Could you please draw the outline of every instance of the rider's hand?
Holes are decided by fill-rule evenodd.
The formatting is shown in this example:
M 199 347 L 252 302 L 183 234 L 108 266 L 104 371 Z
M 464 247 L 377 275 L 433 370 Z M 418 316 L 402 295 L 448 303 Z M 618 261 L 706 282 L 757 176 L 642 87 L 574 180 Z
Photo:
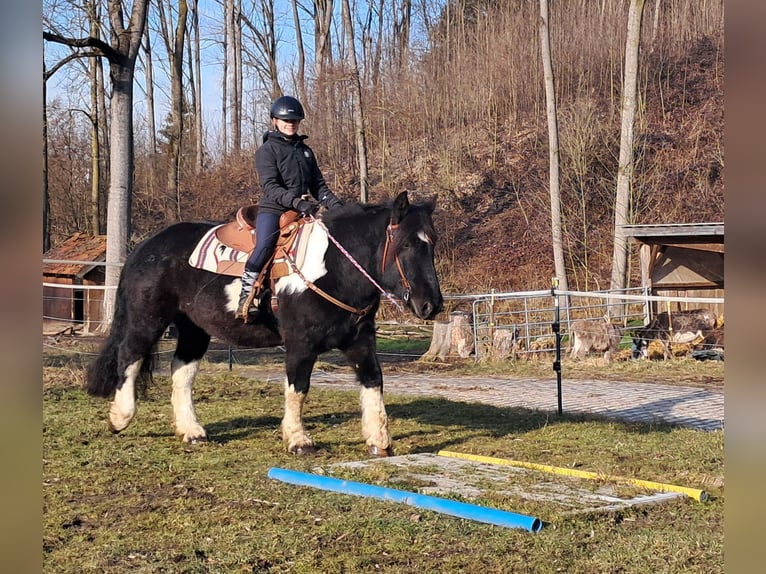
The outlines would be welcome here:
M 313 201 L 305 200 L 302 199 L 296 202 L 295 209 L 304 216 L 310 216 L 316 213 L 320 206 L 317 202 Z
M 325 202 L 326 207 L 331 210 L 337 207 L 343 206 L 344 205 L 343 201 L 336 197 L 332 197 Z

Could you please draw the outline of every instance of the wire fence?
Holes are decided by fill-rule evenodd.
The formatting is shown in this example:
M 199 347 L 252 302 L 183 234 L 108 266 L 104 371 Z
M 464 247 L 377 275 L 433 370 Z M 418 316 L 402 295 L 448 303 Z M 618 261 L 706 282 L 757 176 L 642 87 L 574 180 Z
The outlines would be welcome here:
M 725 298 L 678 297 L 651 295 L 648 288 L 629 288 L 622 290 L 584 292 L 553 289 L 533 291 L 502 293 L 493 292 L 470 296 L 475 354 L 478 359 L 491 354 L 499 333 L 506 332 L 508 338 L 514 340 L 515 350 L 531 354 L 550 351 L 557 344 L 553 324 L 559 322 L 563 339 L 569 339 L 572 322 L 586 318 L 601 322 L 605 319 L 624 328 L 625 336 L 629 340 L 632 332 L 648 324 L 653 317 L 651 302 L 672 303 L 678 309 L 687 310 L 703 308 L 707 305 L 722 305 Z
M 472 326 L 474 353 L 477 359 L 485 358 L 491 353 L 499 332 L 512 340 L 516 350 L 531 354 L 550 351 L 555 348 L 556 340 L 553 324 L 559 322 L 562 339 L 568 340 L 572 322 L 582 319 L 601 320 L 605 318 L 624 327 L 625 336 L 624 343 L 629 344 L 631 332 L 647 324 L 652 319 L 652 303 L 673 304 L 676 309 L 694 309 L 723 305 L 725 298 L 679 297 L 651 295 L 648 288 L 631 288 L 617 291 L 611 290 L 586 292 L 552 289 L 543 290 L 444 295 L 448 307 L 470 309 L 467 313 Z M 49 332 L 103 333 L 108 329 L 109 321 L 103 318 L 101 308 L 106 287 L 102 285 L 76 285 L 48 282 L 43 282 L 43 326 Z M 412 318 L 383 299 L 378 317 L 379 321 L 392 325 L 400 324 L 403 330 L 411 327 Z M 425 332 L 431 328 L 427 325 L 423 325 Z

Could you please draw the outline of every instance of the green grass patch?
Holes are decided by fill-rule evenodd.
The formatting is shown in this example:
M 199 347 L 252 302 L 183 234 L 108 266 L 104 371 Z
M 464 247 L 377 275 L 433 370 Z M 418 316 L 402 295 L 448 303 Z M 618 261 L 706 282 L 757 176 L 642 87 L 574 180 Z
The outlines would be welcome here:
M 477 502 L 544 517 L 549 523 L 537 534 L 454 518 L 399 504 L 294 486 L 267 479 L 267 470 L 274 466 L 303 471 L 366 458 L 361 432 L 357 392 L 312 389 L 305 408 L 305 424 L 321 449 L 314 458 L 288 456 L 281 441 L 282 385 L 228 372 L 200 375 L 194 389 L 197 412 L 211 439 L 208 444 L 185 446 L 173 435 L 169 379 L 159 375 L 147 398 L 139 402 L 136 420 L 121 435 L 111 435 L 104 422 L 108 401 L 87 397 L 81 389 L 82 368 L 58 361 L 44 368 L 43 483 L 44 507 L 43 551 L 45 572 L 268 572 L 272 573 L 379 572 L 530 572 L 534 573 L 653 572 L 723 572 L 723 432 L 708 433 L 673 427 L 609 421 L 580 416 L 557 417 L 524 409 L 452 402 L 444 399 L 386 395 L 396 454 L 435 453 L 442 449 L 561 466 L 707 489 L 712 499 L 705 503 L 686 500 L 616 512 L 563 517 L 545 503 L 524 502 L 493 494 Z M 379 485 L 416 490 L 428 484 L 398 483 L 395 470 L 351 471 L 348 476 Z

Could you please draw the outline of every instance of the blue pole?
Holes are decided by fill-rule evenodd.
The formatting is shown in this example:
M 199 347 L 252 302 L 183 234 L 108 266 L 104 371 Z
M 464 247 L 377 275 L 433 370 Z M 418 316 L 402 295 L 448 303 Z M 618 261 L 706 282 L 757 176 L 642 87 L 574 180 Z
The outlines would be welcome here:
M 542 522 L 538 518 L 492 508 L 406 491 L 323 476 L 280 468 L 270 468 L 267 477 L 294 485 L 307 486 L 330 491 L 397 502 L 457 517 L 510 528 L 520 528 L 537 533 L 542 527 Z

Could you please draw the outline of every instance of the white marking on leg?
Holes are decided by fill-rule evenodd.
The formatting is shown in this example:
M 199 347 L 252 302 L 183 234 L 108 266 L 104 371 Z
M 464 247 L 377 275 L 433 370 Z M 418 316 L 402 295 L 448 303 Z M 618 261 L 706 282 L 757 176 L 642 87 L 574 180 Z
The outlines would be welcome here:
M 305 431 L 302 422 L 302 410 L 306 398 L 306 394 L 296 392 L 294 386 L 290 385 L 286 378 L 284 391 L 285 401 L 285 410 L 282 422 L 282 435 L 289 451 L 293 451 L 298 448 L 313 447 L 313 442 Z
M 391 439 L 388 428 L 388 420 L 383 399 L 382 390 L 379 388 L 369 388 L 363 387 L 360 392 L 360 399 L 362 414 L 362 433 L 368 446 L 376 446 L 380 450 L 385 450 L 389 448 L 391 444 Z
M 329 242 L 327 234 L 319 225 L 313 225 L 306 249 L 304 261 L 300 268 L 303 275 L 307 280 L 313 282 L 326 274 L 325 257 Z M 299 293 L 307 289 L 306 283 L 297 274 L 293 273 L 284 277 L 278 279 L 275 283 L 275 294 Z
M 206 440 L 206 433 L 203 427 L 199 424 L 193 403 L 192 392 L 193 383 L 199 369 L 199 360 L 186 363 L 174 357 L 171 364 L 172 392 L 171 401 L 173 408 L 175 432 L 186 443 L 202 440 Z
M 108 424 L 111 430 L 115 432 L 119 432 L 125 429 L 130 423 L 136 412 L 135 389 L 135 383 L 140 371 L 143 360 L 139 359 L 126 368 L 124 374 L 124 380 L 122 386 L 115 391 L 114 399 L 110 404 L 108 419 Z

